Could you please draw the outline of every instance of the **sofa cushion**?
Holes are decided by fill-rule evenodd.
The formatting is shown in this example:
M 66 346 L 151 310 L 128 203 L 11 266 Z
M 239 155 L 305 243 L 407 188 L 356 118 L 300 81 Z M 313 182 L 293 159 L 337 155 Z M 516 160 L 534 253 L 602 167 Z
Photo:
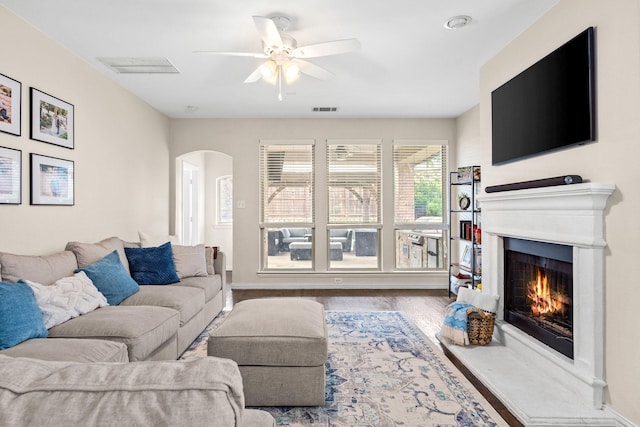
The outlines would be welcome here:
M 186 277 L 201 276 L 207 276 L 207 265 L 205 255 L 205 246 L 202 244 L 193 246 L 172 245 L 173 258 L 176 272 L 179 278 L 182 279 Z
M 208 302 L 216 296 L 222 289 L 221 275 L 212 275 L 214 276 L 200 277 L 188 277 L 183 279 L 178 283 L 171 286 L 177 287 L 192 287 L 200 289 L 204 291 L 205 302 Z
M 273 425 L 273 418 L 268 416 L 258 418 L 252 414 L 249 425 L 243 421 L 244 401 L 242 381 L 237 365 L 229 360 L 213 358 L 203 358 L 192 361 L 171 361 L 116 364 L 90 363 L 52 362 L 21 358 L 0 357 L 0 405 L 3 409 L 2 416 L 5 425 L 25 425 L 36 426 L 51 425 L 53 419 L 58 426 L 235 426 L 267 427 Z
M 99 242 L 92 244 L 76 242 L 68 242 L 65 249 L 74 253 L 77 259 L 78 265 L 81 268 L 94 263 L 105 257 L 113 251 L 116 250 L 121 261 L 127 272 L 129 272 L 128 262 L 126 257 L 122 240 L 117 237 L 110 237 Z
M 72 251 L 64 251 L 45 256 L 16 255 L 8 253 L 0 253 L 0 263 L 2 270 L 1 276 L 4 281 L 11 282 L 16 282 L 21 279 L 30 280 L 47 285 L 51 284 L 60 278 L 73 275 L 78 267 L 76 258 Z
M 52 338 L 39 338 L 35 339 L 30 339 L 8 349 L 0 351 L 0 355 L 4 355 L 14 357 L 24 357 L 36 359 L 55 361 L 69 361 L 89 363 L 92 362 L 128 362 L 128 357 L 127 348 L 125 344 L 119 342 L 97 339 Z
M 33 338 L 42 338 L 47 337 L 47 330 L 44 325 L 41 311 L 38 307 L 34 293 L 28 285 L 24 283 L 12 283 L 0 282 L 0 350 L 9 348 L 26 340 Z
M 143 232 L 139 232 L 140 243 L 141 247 L 156 247 L 168 242 L 172 244 L 180 244 L 180 240 L 178 236 L 174 235 L 151 235 Z
M 106 339 L 127 344 L 129 361 L 138 361 L 147 359 L 152 353 L 176 335 L 180 323 L 179 314 L 176 310 L 163 307 L 141 306 L 107 306 L 73 319 L 54 327 L 49 330 L 49 336 L 53 338 L 87 338 Z M 177 343 L 174 356 L 177 357 Z
M 288 229 L 290 236 L 288 237 L 305 237 L 306 234 L 310 234 L 311 230 L 308 228 L 290 228 Z
M 134 248 L 125 248 L 125 252 L 130 266 L 131 275 L 136 282 L 141 285 L 164 285 L 178 282 L 180 280 L 177 274 L 173 258 L 171 243 L 168 242 L 158 247 Z
M 203 309 L 205 301 L 205 294 L 203 290 L 191 287 L 164 286 L 150 285 L 140 287 L 139 291 L 121 302 L 120 306 L 152 306 L 172 308 L 180 313 L 180 326 L 184 325 Z
M 93 283 L 84 272 L 78 272 L 73 276 L 59 279 L 54 284 L 46 286 L 32 281 L 27 280 L 26 282 L 34 292 L 38 306 L 42 312 L 45 326 L 48 329 L 70 319 L 92 311 L 99 307 L 108 305 L 107 301 L 104 295 L 100 293 Z
M 117 251 L 114 251 L 99 261 L 77 270 L 85 272 L 92 281 L 96 287 L 106 298 L 110 305 L 116 305 L 126 298 L 138 291 L 139 287 L 137 283 L 129 275 L 120 261 Z

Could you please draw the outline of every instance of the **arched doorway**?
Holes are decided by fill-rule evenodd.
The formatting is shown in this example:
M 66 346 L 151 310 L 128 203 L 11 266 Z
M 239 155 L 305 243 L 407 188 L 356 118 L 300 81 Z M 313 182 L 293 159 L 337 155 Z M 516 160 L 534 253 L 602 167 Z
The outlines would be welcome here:
M 183 243 L 192 245 L 203 243 L 209 246 L 218 246 L 226 254 L 227 271 L 233 270 L 233 223 L 229 213 L 233 208 L 232 187 L 232 180 L 233 172 L 232 157 L 224 153 L 208 150 L 199 150 L 179 156 L 176 160 L 176 192 L 176 230 L 184 230 L 186 226 L 193 231 L 190 238 L 191 242 L 186 242 L 183 237 Z M 188 185 L 185 176 L 195 178 L 198 182 Z M 184 212 L 192 212 L 196 210 L 195 215 L 188 215 Z M 187 194 L 193 190 L 197 194 Z M 197 223 L 193 224 L 194 218 Z

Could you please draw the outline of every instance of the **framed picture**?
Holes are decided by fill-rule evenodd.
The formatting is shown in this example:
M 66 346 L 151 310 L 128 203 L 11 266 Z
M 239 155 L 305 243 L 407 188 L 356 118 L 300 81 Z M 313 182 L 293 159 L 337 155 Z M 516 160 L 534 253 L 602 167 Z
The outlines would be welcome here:
M 21 136 L 21 83 L 4 75 L 0 74 L 0 131 L 18 136 Z
M 74 162 L 71 161 L 30 153 L 31 169 L 31 205 L 74 205 Z
M 32 139 L 61 146 L 72 149 L 74 148 L 74 106 L 66 102 L 33 88 L 30 89 L 31 109 L 30 121 L 31 135 Z
M 460 183 L 464 183 L 469 182 L 471 181 L 472 167 L 468 166 L 466 167 L 458 167 L 457 174 L 457 182 Z
M 471 258 L 472 254 L 471 245 L 465 245 L 462 254 L 460 261 L 460 266 L 467 269 L 471 269 Z
M 21 204 L 21 178 L 22 174 L 21 159 L 22 151 L 3 147 L 0 147 L 0 204 Z

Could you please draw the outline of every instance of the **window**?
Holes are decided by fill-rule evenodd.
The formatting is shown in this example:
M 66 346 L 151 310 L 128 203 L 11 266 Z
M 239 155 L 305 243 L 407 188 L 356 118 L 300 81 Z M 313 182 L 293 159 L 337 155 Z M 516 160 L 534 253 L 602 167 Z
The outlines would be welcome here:
M 305 140 L 301 141 L 260 141 L 260 213 L 263 248 L 262 269 L 313 269 L 313 252 L 312 245 L 314 225 L 314 141 Z
M 233 224 L 233 182 L 231 174 L 217 178 L 217 224 Z
M 331 139 L 317 143 L 313 140 L 283 141 L 260 141 L 260 207 L 261 271 L 292 272 L 378 272 L 384 270 L 415 272 L 432 271 L 443 272 L 447 263 L 443 243 L 446 236 L 446 187 L 447 143 L 442 141 L 396 140 L 391 147 L 384 147 L 381 139 Z M 389 171 L 385 187 L 391 191 L 385 196 L 387 217 L 383 218 L 383 170 Z M 383 235 L 395 240 L 383 245 Z M 316 161 L 321 162 L 321 170 L 316 169 Z
M 343 141 L 329 140 L 327 144 L 327 169 L 328 217 L 329 267 L 346 269 L 380 269 L 379 261 L 381 226 L 381 140 L 347 140 Z
M 444 213 L 446 204 L 445 200 L 447 145 L 432 145 L 424 141 L 395 141 L 393 147 L 394 181 L 394 224 L 396 240 L 396 268 L 424 270 L 444 268 L 443 231 L 446 227 Z

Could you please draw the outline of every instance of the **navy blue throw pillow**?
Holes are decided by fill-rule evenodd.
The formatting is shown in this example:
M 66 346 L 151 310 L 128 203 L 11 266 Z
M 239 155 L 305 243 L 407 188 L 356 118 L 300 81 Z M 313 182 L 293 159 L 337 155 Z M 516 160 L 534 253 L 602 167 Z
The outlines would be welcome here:
M 83 271 L 93 282 L 95 286 L 106 298 L 109 305 L 117 305 L 125 299 L 139 291 L 139 286 L 131 277 L 126 270 L 119 258 L 117 251 L 113 250 L 109 255 L 94 263 L 79 269 L 75 272 Z
M 169 242 L 157 247 L 135 248 L 125 248 L 125 252 L 128 260 L 132 278 L 140 285 L 165 285 L 179 282 L 180 280 L 177 274 L 173 258 L 171 243 Z
M 0 282 L 0 350 L 6 349 L 32 338 L 44 338 L 48 336 L 48 332 L 44 324 L 42 312 L 39 308 L 33 291 L 27 283 L 12 283 Z

